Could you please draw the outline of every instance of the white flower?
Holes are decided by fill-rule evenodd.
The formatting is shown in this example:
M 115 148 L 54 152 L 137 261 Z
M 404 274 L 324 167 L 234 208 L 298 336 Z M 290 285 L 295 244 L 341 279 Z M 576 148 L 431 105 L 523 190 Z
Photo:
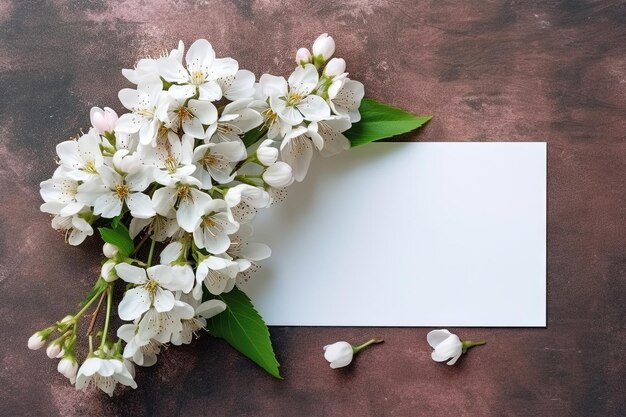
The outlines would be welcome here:
M 194 283 L 184 282 L 180 275 L 175 275 L 169 266 L 161 265 L 156 265 L 146 269 L 137 267 L 126 263 L 116 265 L 115 269 L 120 278 L 129 283 L 136 284 L 137 286 L 125 292 L 124 296 L 118 307 L 118 314 L 121 319 L 127 321 L 131 321 L 138 318 L 152 306 L 158 312 L 166 312 L 171 310 L 175 303 L 174 291 L 190 288 Z
M 224 199 L 230 208 L 235 219 L 240 223 L 245 223 L 251 221 L 254 217 L 258 209 L 268 207 L 271 203 L 271 198 L 269 194 L 261 188 L 252 186 L 247 184 L 239 184 L 229 188 L 224 197 Z
M 246 158 L 246 149 L 244 144 L 239 140 L 231 142 L 211 143 L 200 145 L 194 150 L 193 157 L 193 161 L 197 167 L 194 174 L 201 182 L 203 188 L 207 189 L 211 188 L 213 180 L 221 184 L 229 182 L 233 180 L 235 175 L 232 171 L 238 162 Z
M 194 140 L 192 136 L 185 134 L 180 138 L 173 131 L 168 131 L 167 134 L 161 135 L 157 138 L 156 146 L 140 146 L 137 153 L 143 164 L 159 168 L 153 172 L 155 181 L 163 185 L 171 185 L 182 179 L 187 179 L 191 177 L 195 169 L 192 163 Z
M 79 185 L 78 181 L 68 176 L 68 169 L 60 165 L 55 171 L 51 179 L 41 182 L 40 187 L 40 194 L 45 203 L 42 206 L 41 210 L 45 212 L 52 211 L 63 216 L 71 216 L 77 213 L 83 209 L 84 205 L 76 200 Z
M 209 256 L 198 264 L 196 272 L 196 280 L 199 284 L 203 282 L 211 294 L 218 295 L 224 292 L 228 292 L 233 289 L 235 282 L 235 278 L 240 271 L 240 267 L 238 263 L 231 260 L 215 256 Z M 198 299 L 199 286 L 194 287 L 194 296 Z
M 176 220 L 176 212 L 172 209 L 164 216 L 159 214 L 147 219 L 132 218 L 129 227 L 129 235 L 134 239 L 142 230 L 147 229 L 146 233 L 150 235 L 152 239 L 158 242 L 162 242 L 177 233 L 180 229 L 180 228 Z
M 206 249 L 209 253 L 218 254 L 224 253 L 230 247 L 230 240 L 229 235 L 235 233 L 239 229 L 239 225 L 234 219 L 227 204 L 224 200 L 214 199 L 207 204 L 200 224 L 193 232 L 193 238 L 196 245 L 200 248 Z
M 317 136 L 316 141 L 322 140 L 323 144 L 320 154 L 324 156 L 332 156 L 349 149 L 351 145 L 350 141 L 341 133 L 348 130 L 352 125 L 346 117 L 332 116 L 327 119 L 316 122 L 311 122 L 308 127 L 308 133 L 312 138 Z
M 218 113 L 214 105 L 209 101 L 180 98 L 172 98 L 169 102 L 167 110 L 167 119 L 166 126 L 175 132 L 181 131 L 194 138 L 203 139 L 206 135 L 205 130 L 203 125 L 209 125 L 213 124 L 217 121 Z
M 317 38 L 314 42 L 312 49 L 314 57 L 319 60 L 324 61 L 328 60 L 334 53 L 335 49 L 335 43 L 332 37 L 325 33 Z
M 78 371 L 75 385 L 77 390 L 81 389 L 85 389 L 92 383 L 110 396 L 112 396 L 117 383 L 129 386 L 135 389 L 137 386 L 125 363 L 121 359 L 107 358 L 103 359 L 98 357 L 90 357 L 82 364 Z
M 238 68 L 238 62 L 231 58 L 216 59 L 214 50 L 209 42 L 204 39 L 199 39 L 192 44 L 185 57 L 186 68 L 176 59 L 171 57 L 159 59 L 158 63 L 160 75 L 166 80 L 177 84 L 171 86 L 168 91 L 176 98 L 189 98 L 199 92 L 199 100 L 218 101 L 222 96 L 222 91 L 217 81 L 218 78 L 236 75 Z
M 152 199 L 154 207 L 157 213 L 163 216 L 167 216 L 170 211 L 176 207 L 176 219 L 179 226 L 186 231 L 192 233 L 199 225 L 203 214 L 207 205 L 212 199 L 208 194 L 195 187 L 201 187 L 201 183 L 196 179 L 192 177 L 188 177 L 182 179 L 176 183 L 155 191 Z
M 333 344 L 324 346 L 324 356 L 326 360 L 330 363 L 330 367 L 334 369 L 340 368 L 349 365 L 352 361 L 354 353 L 352 345 L 344 341 L 340 341 Z
M 64 376 L 69 379 L 72 384 L 75 383 L 78 368 L 78 364 L 74 358 L 62 358 L 59 362 L 57 366 L 58 372 Z
M 153 339 L 162 344 L 169 343 L 174 335 L 182 331 L 183 326 L 181 321 L 193 318 L 195 313 L 193 307 L 186 303 L 179 300 L 175 300 L 173 308 L 169 311 L 163 312 L 159 312 L 154 308 L 150 308 L 143 316 L 138 324 L 138 335 L 143 340 L 148 340 Z
M 301 65 L 303 66 L 307 64 L 312 62 L 312 56 L 310 51 L 306 48 L 299 48 L 296 53 L 296 55 L 295 60 L 297 65 Z
M 93 233 L 93 228 L 79 213 L 71 216 L 62 216 L 58 214 L 53 217 L 52 222 L 52 227 L 56 230 L 63 231 L 69 244 L 73 246 L 76 246 L 83 242 L 87 236 L 91 236 Z M 50 211 L 45 211 L 53 214 L 57 214 Z
M 292 167 L 294 179 L 299 182 L 303 181 L 308 171 L 313 154 L 313 142 L 318 149 L 322 149 L 324 143 L 319 135 L 311 136 L 309 131 L 305 126 L 300 126 L 286 135 L 281 144 L 281 156 L 284 161 Z
M 117 330 L 117 336 L 125 342 L 126 342 L 123 353 L 124 358 L 131 360 L 137 365 L 147 367 L 154 365 L 157 361 L 157 354 L 159 354 L 161 349 L 162 343 L 154 339 L 142 339 L 138 332 L 139 327 L 135 324 L 124 324 Z
M 307 64 L 303 67 L 301 66 L 296 68 L 287 81 L 282 77 L 276 77 L 266 74 L 261 77 L 260 82 L 269 98 L 270 107 L 283 121 L 291 125 L 299 125 L 304 119 L 311 121 L 324 119 L 330 115 L 330 109 L 324 99 L 312 93 L 318 83 L 319 77 L 317 70 L 313 64 Z
M 326 65 L 324 69 L 323 74 L 329 77 L 334 77 L 339 76 L 345 73 L 346 63 L 344 59 L 340 58 L 332 58 Z
M 328 90 L 329 103 L 332 110 L 336 115 L 347 117 L 351 123 L 359 122 L 361 118 L 359 111 L 359 107 L 364 95 L 364 88 L 362 83 L 352 80 L 346 78 L 332 83 Z
M 103 164 L 104 160 L 99 146 L 101 142 L 100 136 L 92 128 L 88 133 L 81 135 L 78 140 L 63 141 L 56 146 L 56 151 L 60 159 L 61 165 L 67 169 L 67 176 L 78 181 L 85 181 L 97 175 L 100 168 Z
M 179 332 L 173 334 L 171 340 L 173 345 L 191 344 L 193 337 L 198 335 L 198 331 L 206 327 L 207 323 L 207 319 L 211 318 L 225 310 L 227 306 L 222 300 L 212 299 L 202 303 L 191 296 L 184 296 L 184 301 L 194 308 L 196 314 L 190 319 L 185 319 L 181 320 L 182 328 Z
M 434 361 L 441 362 L 451 359 L 446 363 L 449 365 L 454 365 L 461 355 L 463 346 L 461 341 L 457 335 L 451 333 L 445 329 L 435 330 L 428 333 L 427 338 L 428 343 L 434 350 L 431 355 Z
M 272 187 L 279 188 L 283 188 L 288 186 L 292 184 L 294 179 L 292 170 L 291 166 L 286 163 L 282 161 L 278 161 L 267 168 L 263 173 L 262 177 L 265 182 Z
M 431 355 L 432 359 L 437 362 L 441 362 L 448 361 L 446 365 L 454 365 L 463 353 L 466 353 L 470 347 L 486 344 L 484 341 L 477 342 L 465 341 L 461 341 L 457 335 L 450 333 L 447 329 L 431 330 L 427 335 L 427 340 L 429 344 L 434 350 Z
M 118 119 L 115 130 L 127 134 L 139 132 L 140 143 L 144 145 L 154 144 L 156 139 L 160 124 L 166 117 L 164 113 L 167 103 L 166 96 L 162 91 L 158 85 L 151 85 L 145 90 L 139 89 L 135 90 L 127 88 L 120 90 L 118 94 L 118 98 L 124 107 L 132 112 L 124 114 Z
M 116 124 L 118 117 L 116 112 L 112 109 L 108 107 L 105 107 L 104 110 L 98 107 L 92 107 L 90 111 L 90 120 L 92 125 L 97 132 L 102 135 L 106 133 L 110 133 L 114 132 Z
M 142 166 L 134 172 L 123 176 L 108 166 L 101 166 L 100 171 L 100 181 L 91 181 L 78 186 L 77 201 L 94 206 L 94 214 L 107 218 L 112 218 L 120 214 L 124 203 L 126 203 L 133 217 L 142 218 L 149 218 L 155 215 L 150 197 L 142 192 L 152 183 L 152 169 Z
M 241 142 L 240 137 L 247 132 L 263 123 L 263 118 L 259 113 L 248 106 L 252 101 L 249 99 L 241 99 L 227 104 L 224 108 L 217 122 L 208 126 L 206 133 L 207 138 L 204 142 Z

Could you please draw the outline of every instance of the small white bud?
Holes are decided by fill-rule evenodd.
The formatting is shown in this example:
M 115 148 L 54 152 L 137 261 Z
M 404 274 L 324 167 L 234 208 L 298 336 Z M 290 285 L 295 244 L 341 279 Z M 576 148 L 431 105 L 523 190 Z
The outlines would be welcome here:
M 304 65 L 308 63 L 311 63 L 311 59 L 312 57 L 310 51 L 306 48 L 301 48 L 297 51 L 295 60 L 298 65 Z
M 286 163 L 282 161 L 278 161 L 266 169 L 262 176 L 264 181 L 269 185 L 275 188 L 283 188 L 292 184 L 294 179 L 293 178 L 292 170 L 291 166 Z
M 108 258 L 113 258 L 118 252 L 118 248 L 114 245 L 111 244 L 107 242 L 108 243 L 104 243 L 103 248 L 103 254 Z
M 110 259 L 103 264 L 101 270 L 101 275 L 104 280 L 108 282 L 112 282 L 119 278 L 118 277 L 115 267 L 118 263 L 114 260 Z
M 330 363 L 330 367 L 334 369 L 344 367 L 350 364 L 353 358 L 354 353 L 352 345 L 344 341 L 340 341 L 330 345 L 324 346 L 324 356 L 326 360 Z
M 34 334 L 28 339 L 28 348 L 32 350 L 37 350 L 45 346 L 46 341 L 45 339 L 40 332 L 38 332 Z
M 317 38 L 314 43 L 312 49 L 314 58 L 318 58 L 320 55 L 325 62 L 334 54 L 335 48 L 335 43 L 332 37 L 325 33 Z
M 258 159 L 263 165 L 268 166 L 272 165 L 277 161 L 279 152 L 278 149 L 268 145 L 274 142 L 271 140 L 266 140 L 260 145 L 256 152 L 256 155 Z
M 338 76 L 344 73 L 346 68 L 346 61 L 342 58 L 332 58 L 327 64 L 324 70 L 324 74 L 330 77 Z
M 58 344 L 53 342 L 47 347 L 46 352 L 47 356 L 52 359 L 56 358 L 61 354 L 62 350 L 61 346 Z

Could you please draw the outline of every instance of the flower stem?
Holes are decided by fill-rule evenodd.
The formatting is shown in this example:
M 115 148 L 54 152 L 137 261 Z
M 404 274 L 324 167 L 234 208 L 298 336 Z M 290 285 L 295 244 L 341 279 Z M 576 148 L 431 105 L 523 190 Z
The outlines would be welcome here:
M 486 341 L 480 341 L 476 342 L 470 341 L 463 341 L 462 344 L 462 352 L 465 353 L 471 348 L 475 346 L 485 345 L 486 343 Z
M 106 342 L 111 312 L 112 302 L 112 285 L 108 285 L 106 293 L 107 293 L 107 306 L 106 313 L 105 322 L 103 330 L 101 343 L 99 349 L 103 348 Z
M 384 340 L 380 338 L 374 338 L 358 346 L 353 346 L 353 353 L 357 353 L 364 348 L 373 344 L 376 344 L 384 342 Z
M 147 262 L 147 267 L 150 267 L 152 262 L 153 255 L 156 242 L 156 240 L 152 239 Z
M 104 290 L 101 295 L 98 303 L 96 308 L 92 314 L 92 318 L 91 320 L 86 335 L 91 335 L 93 330 L 103 302 L 106 293 Z
M 75 316 L 74 314 L 74 320 L 78 320 L 91 305 L 98 297 L 98 296 L 102 294 L 106 288 L 107 287 L 104 287 L 91 298 Z

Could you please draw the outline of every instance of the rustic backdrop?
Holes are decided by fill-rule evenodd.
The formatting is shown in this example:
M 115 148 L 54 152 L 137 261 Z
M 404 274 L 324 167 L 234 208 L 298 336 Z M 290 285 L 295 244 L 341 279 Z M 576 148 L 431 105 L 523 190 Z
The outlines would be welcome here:
M 285 416 L 626 416 L 625 388 L 626 215 L 626 7 L 623 1 L 397 1 L 368 0 L 283 2 L 267 0 L 202 1 L 4 0 L 0 2 L 0 211 L 1 215 L 0 274 L 0 416 L 156 415 Z M 546 329 L 454 329 L 467 338 L 489 340 L 451 368 L 431 361 L 425 336 L 429 329 L 303 328 L 273 327 L 271 331 L 285 380 L 274 380 L 221 341 L 204 337 L 192 346 L 167 350 L 155 368 L 137 371 L 138 390 L 126 390 L 112 399 L 95 392 L 77 392 L 56 372 L 54 363 L 41 352 L 27 351 L 25 342 L 33 331 L 72 310 L 97 274 L 99 245 L 94 241 L 78 248 L 68 247 L 49 226 L 49 217 L 39 212 L 38 184 L 54 171 L 54 145 L 88 126 L 90 106 L 110 106 L 120 110 L 116 91 L 127 84 L 119 69 L 132 66 L 138 58 L 172 48 L 180 38 L 187 42 L 206 36 L 222 56 L 229 55 L 257 74 L 268 72 L 288 74 L 296 47 L 309 45 L 319 33 L 330 32 L 338 42 L 337 54 L 347 59 L 349 71 L 365 83 L 367 95 L 435 119 L 423 130 L 402 140 L 443 141 L 548 141 L 548 325 Z M 340 339 L 359 341 L 373 335 L 383 336 L 387 343 L 364 352 L 349 369 L 331 371 L 322 357 L 321 346 Z

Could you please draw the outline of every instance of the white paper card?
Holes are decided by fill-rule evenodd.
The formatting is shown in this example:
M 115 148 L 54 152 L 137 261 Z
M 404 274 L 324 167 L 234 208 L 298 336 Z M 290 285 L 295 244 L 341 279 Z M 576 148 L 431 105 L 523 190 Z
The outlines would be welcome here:
M 261 212 L 254 221 L 255 232 L 254 241 L 267 243 L 273 250 L 272 257 L 261 262 L 262 266 L 243 287 L 269 325 L 334 326 L 546 326 L 546 143 L 441 143 L 373 143 L 330 158 L 315 158 L 305 181 L 290 187 L 285 201 Z

